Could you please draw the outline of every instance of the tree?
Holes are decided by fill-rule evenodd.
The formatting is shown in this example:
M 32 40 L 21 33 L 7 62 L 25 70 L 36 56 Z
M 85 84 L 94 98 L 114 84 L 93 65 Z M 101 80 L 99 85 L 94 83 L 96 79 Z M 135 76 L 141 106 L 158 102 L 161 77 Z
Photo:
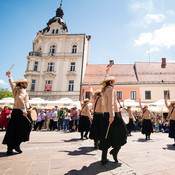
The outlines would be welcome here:
M 13 97 L 13 93 L 7 90 L 9 89 L 5 88 L 0 88 L 0 99 L 7 97 Z

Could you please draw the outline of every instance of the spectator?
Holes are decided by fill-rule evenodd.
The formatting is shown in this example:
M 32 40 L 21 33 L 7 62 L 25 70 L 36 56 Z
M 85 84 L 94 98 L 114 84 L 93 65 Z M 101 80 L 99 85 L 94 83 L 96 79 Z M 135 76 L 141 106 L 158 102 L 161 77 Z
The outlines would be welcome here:
M 8 106 L 6 106 L 5 106 L 3 111 L 2 109 L 1 116 L 1 126 L 2 130 L 5 128 L 6 131 L 7 127 L 9 121 L 11 117 L 11 112 L 8 108 Z
M 36 124 L 34 128 L 35 132 L 37 129 L 37 127 L 40 131 L 42 127 L 45 119 L 45 115 L 44 110 L 40 110 L 42 111 L 38 114 L 38 118 Z
M 50 122 L 49 126 L 50 130 L 51 131 L 56 129 L 56 124 L 57 122 L 53 120 L 56 120 L 57 116 L 57 111 L 56 113 L 55 108 L 53 108 L 50 116 Z
M 69 130 L 70 114 L 68 110 L 67 108 L 66 113 L 64 116 L 64 131 Z
M 63 128 L 63 124 L 64 116 L 66 113 L 67 112 L 62 109 L 64 108 L 61 108 L 60 111 L 59 110 L 57 114 L 58 118 L 58 130 L 62 130 Z

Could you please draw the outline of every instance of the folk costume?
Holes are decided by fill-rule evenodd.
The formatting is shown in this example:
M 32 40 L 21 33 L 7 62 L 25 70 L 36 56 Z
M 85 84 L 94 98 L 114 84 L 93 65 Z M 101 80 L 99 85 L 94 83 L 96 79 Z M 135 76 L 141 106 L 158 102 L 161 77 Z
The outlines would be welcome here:
M 93 103 L 93 118 L 91 127 L 90 131 L 90 135 L 89 138 L 94 140 L 94 148 L 96 149 L 98 147 L 101 133 L 101 128 L 100 126 L 102 122 L 104 116 L 103 113 L 103 108 L 104 108 L 101 94 L 101 90 L 97 90 L 96 92 L 95 90 L 93 97 L 92 95 Z
M 102 157 L 101 161 L 103 165 L 108 162 L 107 156 L 107 152 L 110 147 L 114 148 L 110 151 L 110 154 L 112 154 L 115 161 L 116 162 L 118 162 L 117 155 L 122 146 L 127 143 L 127 131 L 126 126 L 122 118 L 119 113 L 119 109 L 117 105 L 116 93 L 112 85 L 111 86 L 111 81 L 115 81 L 114 77 L 109 76 L 105 78 L 105 79 L 101 84 L 105 85 L 104 86 L 102 89 L 102 94 L 104 106 L 104 116 L 103 121 L 101 125 L 101 129 L 103 130 L 100 140 L 100 142 L 99 149 L 102 150 Z M 110 127 L 109 130 L 107 137 L 106 139 L 106 135 L 108 128 L 109 127 Z M 111 122 L 109 121 L 114 120 Z
M 142 122 L 143 120 L 142 125 L 142 134 L 145 134 L 146 138 L 144 139 L 148 140 L 149 139 L 150 141 L 150 136 L 152 132 L 153 134 L 153 125 L 151 119 L 152 121 L 152 117 L 153 118 L 155 122 L 155 116 L 148 110 L 148 106 L 144 106 L 144 108 L 142 108 L 141 103 L 140 101 L 140 107 L 142 111 L 143 115 Z
M 131 131 L 133 131 L 135 127 L 134 121 L 135 123 L 135 117 L 132 115 L 131 106 L 128 106 L 126 110 L 127 110 L 129 117 L 129 123 L 126 125 L 127 129 L 128 136 L 131 136 Z
M 167 107 L 169 110 L 167 118 L 169 123 L 170 123 L 169 133 L 169 137 L 172 138 L 174 138 L 174 143 L 175 141 L 175 101 L 171 102 L 170 106 L 167 105 Z M 175 143 L 172 145 L 175 146 Z
M 81 107 L 81 112 L 79 122 L 79 126 L 78 130 L 81 134 L 81 138 L 83 141 L 83 133 L 84 135 L 84 136 L 87 140 L 88 138 L 88 133 L 90 130 L 90 119 L 91 121 L 90 111 L 89 107 L 87 103 L 89 102 L 89 99 L 86 99 L 82 102 L 84 102 Z M 84 133 L 85 131 L 85 135 Z
M 29 103 L 29 99 L 28 95 L 26 91 L 23 87 L 20 86 L 20 83 L 25 83 L 29 82 L 25 79 L 19 79 L 18 81 L 14 82 L 13 82 L 13 81 L 10 75 L 9 79 L 9 82 L 11 86 L 14 98 L 14 106 L 12 111 L 11 118 L 8 125 L 7 130 L 2 143 L 5 144 L 7 144 L 7 154 L 12 154 L 14 148 L 18 153 L 22 153 L 20 146 L 21 142 L 29 141 L 29 137 L 31 129 L 31 123 L 27 120 L 29 119 L 31 122 L 31 118 L 29 113 L 28 112 L 27 117 L 23 116 L 24 112 L 27 112 L 27 110 L 30 106 Z M 16 87 L 15 84 L 13 84 L 16 83 Z

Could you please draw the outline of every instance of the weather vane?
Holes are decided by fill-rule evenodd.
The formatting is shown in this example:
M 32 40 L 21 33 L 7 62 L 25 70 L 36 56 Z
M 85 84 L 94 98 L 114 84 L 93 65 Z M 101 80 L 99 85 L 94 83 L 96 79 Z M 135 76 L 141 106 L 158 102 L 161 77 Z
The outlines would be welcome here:
M 61 0 L 60 7 L 62 7 L 63 0 Z

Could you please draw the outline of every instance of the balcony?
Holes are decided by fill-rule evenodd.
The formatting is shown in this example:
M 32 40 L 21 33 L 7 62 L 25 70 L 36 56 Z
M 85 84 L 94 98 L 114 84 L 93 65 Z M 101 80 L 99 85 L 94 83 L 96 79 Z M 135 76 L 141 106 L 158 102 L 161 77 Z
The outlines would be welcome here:
M 29 52 L 29 56 L 41 56 L 41 52 L 35 51 L 31 51 L 33 52 Z

